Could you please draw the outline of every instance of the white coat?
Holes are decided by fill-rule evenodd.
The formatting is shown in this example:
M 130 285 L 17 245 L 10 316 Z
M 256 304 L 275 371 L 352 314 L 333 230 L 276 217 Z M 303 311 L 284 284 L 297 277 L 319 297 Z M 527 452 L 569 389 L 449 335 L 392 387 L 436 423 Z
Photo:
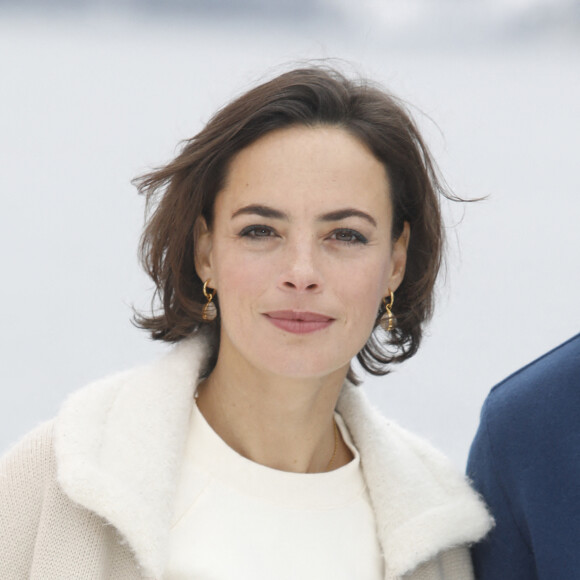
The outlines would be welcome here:
M 0 578 L 14 580 L 53 580 L 74 579 L 117 580 L 161 580 L 165 566 L 174 499 L 195 387 L 206 350 L 203 338 L 193 338 L 180 342 L 173 350 L 153 364 L 100 380 L 71 395 L 54 421 L 42 425 L 21 442 L 0 462 Z M 378 537 L 385 559 L 385 580 L 468 580 L 473 577 L 467 547 L 484 536 L 493 523 L 483 503 L 445 458 L 424 441 L 383 418 L 371 407 L 360 389 L 346 383 L 337 405 L 361 457 L 361 464 L 375 514 Z

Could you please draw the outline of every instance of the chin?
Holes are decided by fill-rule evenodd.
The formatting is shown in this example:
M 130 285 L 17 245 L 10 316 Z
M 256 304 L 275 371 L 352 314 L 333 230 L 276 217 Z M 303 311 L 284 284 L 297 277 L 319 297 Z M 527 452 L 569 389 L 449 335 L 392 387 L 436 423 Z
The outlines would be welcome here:
M 317 360 L 307 364 L 302 357 L 302 359 L 295 361 L 284 360 L 280 365 L 269 365 L 268 372 L 288 378 L 304 380 L 322 378 L 339 373 L 343 371 L 346 377 L 350 363 L 350 359 L 346 364 L 320 364 L 324 361 Z

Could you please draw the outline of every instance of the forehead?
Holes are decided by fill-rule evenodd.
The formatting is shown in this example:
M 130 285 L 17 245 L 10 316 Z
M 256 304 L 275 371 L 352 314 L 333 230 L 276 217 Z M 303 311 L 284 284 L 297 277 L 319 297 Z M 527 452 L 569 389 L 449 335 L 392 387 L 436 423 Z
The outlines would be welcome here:
M 291 210 L 317 210 L 339 205 L 358 206 L 369 212 L 388 213 L 390 202 L 389 183 L 385 167 L 360 140 L 344 129 L 333 126 L 320 126 L 312 127 L 299 126 L 272 131 L 238 153 L 230 163 L 225 186 L 216 199 L 216 211 L 225 206 L 235 209 L 248 203 L 281 204 Z

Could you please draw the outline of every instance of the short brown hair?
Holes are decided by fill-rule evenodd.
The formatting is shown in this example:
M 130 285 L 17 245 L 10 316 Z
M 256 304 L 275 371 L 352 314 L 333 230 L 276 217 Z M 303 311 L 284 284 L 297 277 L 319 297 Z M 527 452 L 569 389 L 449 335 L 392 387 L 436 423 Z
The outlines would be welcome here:
M 147 196 L 147 206 L 152 210 L 142 236 L 140 254 L 143 266 L 154 282 L 161 308 L 150 315 L 135 314 L 136 325 L 151 332 L 153 339 L 175 342 L 199 331 L 202 325 L 209 325 L 214 347 L 211 365 L 215 364 L 219 339 L 219 317 L 211 323 L 203 322 L 201 313 L 204 302 L 201 281 L 194 267 L 194 223 L 202 215 L 211 229 L 214 202 L 225 182 L 229 164 L 238 152 L 271 131 L 297 125 L 311 126 L 326 125 L 338 126 L 358 138 L 384 164 L 390 181 L 393 211 L 392 236 L 397 239 L 408 221 L 411 231 L 405 276 L 397 291 L 393 312 L 396 317 L 396 328 L 387 334 L 379 326 L 382 311 L 378 312 L 374 331 L 357 357 L 363 368 L 376 376 L 388 373 L 390 363 L 403 361 L 415 354 L 422 338 L 422 326 L 432 315 L 434 286 L 441 263 L 444 237 L 439 203 L 440 195 L 450 197 L 440 179 L 430 153 L 405 105 L 382 89 L 362 79 L 354 80 L 329 67 L 316 66 L 292 70 L 254 88 L 219 110 L 196 136 L 186 141 L 180 154 L 168 164 L 135 180 L 139 191 Z M 356 382 L 352 368 L 348 377 Z

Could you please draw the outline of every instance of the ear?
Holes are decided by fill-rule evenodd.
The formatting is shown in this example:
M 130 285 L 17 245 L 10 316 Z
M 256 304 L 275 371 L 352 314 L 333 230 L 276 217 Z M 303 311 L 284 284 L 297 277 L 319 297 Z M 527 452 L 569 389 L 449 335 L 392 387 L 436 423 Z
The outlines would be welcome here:
M 208 279 L 212 279 L 212 262 L 211 258 L 212 252 L 212 233 L 208 227 L 206 220 L 202 216 L 198 216 L 194 226 L 194 250 L 195 268 L 199 278 L 203 281 Z M 210 287 L 215 288 L 213 282 Z
M 394 291 L 399 287 L 404 277 L 407 258 L 407 253 L 410 237 L 410 226 L 408 222 L 404 222 L 403 230 L 398 239 L 394 242 L 391 257 L 391 274 L 389 280 L 388 290 Z

